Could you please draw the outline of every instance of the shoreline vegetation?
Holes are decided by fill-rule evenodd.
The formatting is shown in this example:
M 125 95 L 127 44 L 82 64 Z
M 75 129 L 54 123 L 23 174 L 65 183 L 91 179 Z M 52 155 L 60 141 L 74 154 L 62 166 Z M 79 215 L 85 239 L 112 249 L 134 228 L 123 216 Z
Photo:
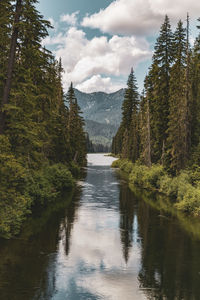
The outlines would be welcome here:
M 199 217 L 191 214 L 186 213 L 181 210 L 177 209 L 174 204 L 176 203 L 174 198 L 172 202 L 172 199 L 168 195 L 161 192 L 154 188 L 145 188 L 132 183 L 130 179 L 130 174 L 133 166 L 130 163 L 130 161 L 118 160 L 113 163 L 112 167 L 119 170 L 120 177 L 124 178 L 124 179 L 128 184 L 135 197 L 140 201 L 142 200 L 153 208 L 158 212 L 158 217 L 162 220 L 168 220 L 173 218 L 174 222 L 178 222 L 179 225 L 191 236 L 199 240 L 200 238 L 199 234 L 200 230 L 200 224 Z
M 128 181 L 130 185 L 144 189 L 148 191 L 158 192 L 163 195 L 167 196 L 165 205 L 168 209 L 172 208 L 176 210 L 196 217 L 200 215 L 200 172 L 199 167 L 196 171 L 192 170 L 184 170 L 177 176 L 173 176 L 169 175 L 162 165 L 156 164 L 148 167 L 137 162 L 135 164 L 130 161 L 126 159 L 118 159 L 112 163 L 112 168 L 118 168 L 125 173 L 128 177 Z
M 48 210 L 48 206 L 52 203 L 56 206 L 62 195 L 68 193 L 69 198 L 75 184 L 75 180 L 80 172 L 81 168 L 86 165 L 86 134 L 84 130 L 84 122 L 75 95 L 72 82 L 66 95 L 63 91 L 62 81 L 63 69 L 61 59 L 56 60 L 52 53 L 43 46 L 42 42 L 44 38 L 48 36 L 48 29 L 52 27 L 49 21 L 45 20 L 41 14 L 36 10 L 36 0 L 27 1 L 15 0 L 17 1 L 3 0 L 0 3 L 0 47 L 1 51 L 0 62 L 0 238 L 10 239 L 19 234 L 26 219 L 36 210 Z
M 112 153 L 120 159 L 114 162 L 111 166 L 116 167 L 128 174 L 129 183 L 134 186 L 166 195 L 170 200 L 167 205 L 178 211 L 188 215 L 200 217 L 200 32 L 196 38 L 193 46 L 190 45 L 190 19 L 188 13 L 186 23 L 180 20 L 175 30 L 171 30 L 170 19 L 166 16 L 160 28 L 160 32 L 155 44 L 152 62 L 144 82 L 144 90 L 139 94 L 134 70 L 132 68 L 128 79 L 122 106 L 122 121 L 112 143 Z M 197 28 L 199 31 L 200 27 L 198 22 Z

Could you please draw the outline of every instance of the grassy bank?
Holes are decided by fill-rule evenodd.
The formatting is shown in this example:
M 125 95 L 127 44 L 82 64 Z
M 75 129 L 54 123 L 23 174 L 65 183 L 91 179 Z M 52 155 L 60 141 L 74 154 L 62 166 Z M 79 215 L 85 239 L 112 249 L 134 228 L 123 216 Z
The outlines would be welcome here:
M 156 164 L 149 168 L 145 166 L 138 163 L 134 164 L 127 160 L 121 160 L 121 159 L 113 162 L 112 167 L 119 168 L 123 171 L 128 174 L 129 182 L 134 185 L 149 190 L 157 191 L 167 196 L 171 199 L 172 206 L 178 210 L 196 216 L 200 216 L 200 170 L 198 167 L 193 170 L 182 171 L 177 177 L 171 177 L 164 169 L 161 165 Z

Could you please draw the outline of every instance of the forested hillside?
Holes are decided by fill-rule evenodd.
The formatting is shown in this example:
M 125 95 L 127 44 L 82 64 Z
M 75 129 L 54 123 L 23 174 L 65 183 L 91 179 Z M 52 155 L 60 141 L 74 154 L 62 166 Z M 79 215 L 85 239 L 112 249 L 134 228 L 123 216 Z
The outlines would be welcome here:
M 114 125 L 110 124 L 104 124 L 90 120 L 85 120 L 85 129 L 88 133 L 91 140 L 94 144 L 101 144 L 110 148 L 112 139 L 115 134 L 116 134 L 118 127 Z
M 33 206 L 46 204 L 58 198 L 61 192 L 72 187 L 74 181 L 73 176 L 77 174 L 80 167 L 86 164 L 86 140 L 83 128 L 84 124 L 72 85 L 69 90 L 65 100 L 62 85 L 62 61 L 56 61 L 51 52 L 42 47 L 41 40 L 47 36 L 47 30 L 50 26 L 49 22 L 45 20 L 35 8 L 36 0 L 19 0 L 15 1 L 7 0 L 0 0 L 0 7 L 0 109 L 0 236 L 8 238 L 19 232 L 22 222 L 31 211 Z M 69 102 L 67 107 L 65 101 Z
M 200 176 L 200 87 L 200 34 L 196 39 L 193 47 L 191 47 L 189 41 L 190 39 L 189 16 L 187 16 L 186 28 L 181 20 L 177 23 L 176 31 L 172 32 L 169 19 L 166 15 L 164 22 L 161 27 L 159 36 L 156 43 L 151 66 L 145 80 L 143 93 L 141 98 L 138 93 L 136 80 L 133 69 L 128 79 L 128 82 L 122 107 L 122 121 L 115 137 L 114 136 L 112 147 L 113 153 L 120 155 L 121 158 L 130 160 L 138 166 L 138 175 L 135 167 L 132 177 L 132 181 L 148 186 L 147 182 L 155 188 L 167 194 L 177 197 L 179 201 L 178 207 L 186 211 L 194 211 L 199 215 L 200 207 L 200 192 L 199 188 Z M 148 173 L 148 168 L 142 168 L 142 164 L 144 166 L 151 167 Z M 178 176 L 175 182 L 173 180 L 174 176 Z
M 85 119 L 91 120 L 93 121 L 104 124 L 113 124 L 111 125 L 119 126 L 121 119 L 121 106 L 123 101 L 124 93 L 124 89 L 122 89 L 116 92 L 108 94 L 103 92 L 96 92 L 88 94 L 86 93 L 80 92 L 79 90 L 75 89 L 75 94 L 78 101 L 78 103 L 83 113 L 84 120 Z
M 121 118 L 121 108 L 123 100 L 124 94 L 124 88 L 114 93 L 109 94 L 102 92 L 98 92 L 87 94 L 75 89 L 75 94 L 82 112 L 83 112 L 83 117 L 85 120 L 86 125 L 85 127 L 93 144 L 96 145 L 95 147 L 100 144 L 105 148 L 109 149 L 111 146 L 113 136 L 115 135 L 120 124 Z

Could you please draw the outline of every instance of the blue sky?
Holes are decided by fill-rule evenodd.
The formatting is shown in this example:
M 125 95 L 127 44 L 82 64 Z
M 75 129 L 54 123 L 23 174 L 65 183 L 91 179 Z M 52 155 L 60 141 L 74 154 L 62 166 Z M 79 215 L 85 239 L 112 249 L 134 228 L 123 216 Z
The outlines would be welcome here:
M 114 0 L 41 0 L 37 6 L 38 10 L 43 14 L 45 18 L 50 20 L 55 29 L 49 31 L 50 36 L 43 41 L 43 44 L 54 53 L 57 58 L 61 57 L 65 71 L 63 75 L 63 85 L 66 90 L 72 80 L 75 87 L 85 92 L 92 92 L 96 91 L 113 92 L 121 88 L 126 86 L 126 81 L 131 68 L 133 66 L 137 79 L 140 92 L 143 87 L 143 81 L 151 61 L 152 53 L 155 41 L 159 33 L 159 28 L 163 21 L 165 14 L 169 15 L 173 29 L 180 18 L 185 21 L 187 12 L 189 12 L 191 20 L 191 42 L 197 34 L 196 27 L 196 20 L 200 15 L 200 2 L 195 0 Z

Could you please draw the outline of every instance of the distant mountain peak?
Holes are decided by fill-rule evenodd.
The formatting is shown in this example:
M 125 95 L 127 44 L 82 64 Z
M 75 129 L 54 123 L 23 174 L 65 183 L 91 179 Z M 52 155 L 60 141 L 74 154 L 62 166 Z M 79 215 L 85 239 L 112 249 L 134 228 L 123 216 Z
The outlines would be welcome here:
M 98 144 L 102 139 L 102 144 L 106 145 L 111 144 L 112 138 L 116 132 L 116 128 L 118 128 L 121 121 L 121 109 L 124 96 L 125 89 L 121 89 L 115 92 L 111 93 L 97 92 L 89 93 L 85 93 L 78 90 L 74 89 L 77 100 L 82 112 L 83 112 L 82 117 L 86 120 L 87 130 L 92 141 L 98 141 Z M 96 123 L 92 123 L 93 120 Z M 105 126 L 100 126 L 100 124 L 103 125 Z
M 120 90 L 114 92 L 108 93 L 101 91 L 99 91 L 88 93 L 81 91 L 75 88 L 74 89 L 76 92 L 88 95 L 95 95 L 99 94 L 110 95 L 116 94 L 120 92 L 120 93 L 125 91 L 125 88 L 121 88 Z

